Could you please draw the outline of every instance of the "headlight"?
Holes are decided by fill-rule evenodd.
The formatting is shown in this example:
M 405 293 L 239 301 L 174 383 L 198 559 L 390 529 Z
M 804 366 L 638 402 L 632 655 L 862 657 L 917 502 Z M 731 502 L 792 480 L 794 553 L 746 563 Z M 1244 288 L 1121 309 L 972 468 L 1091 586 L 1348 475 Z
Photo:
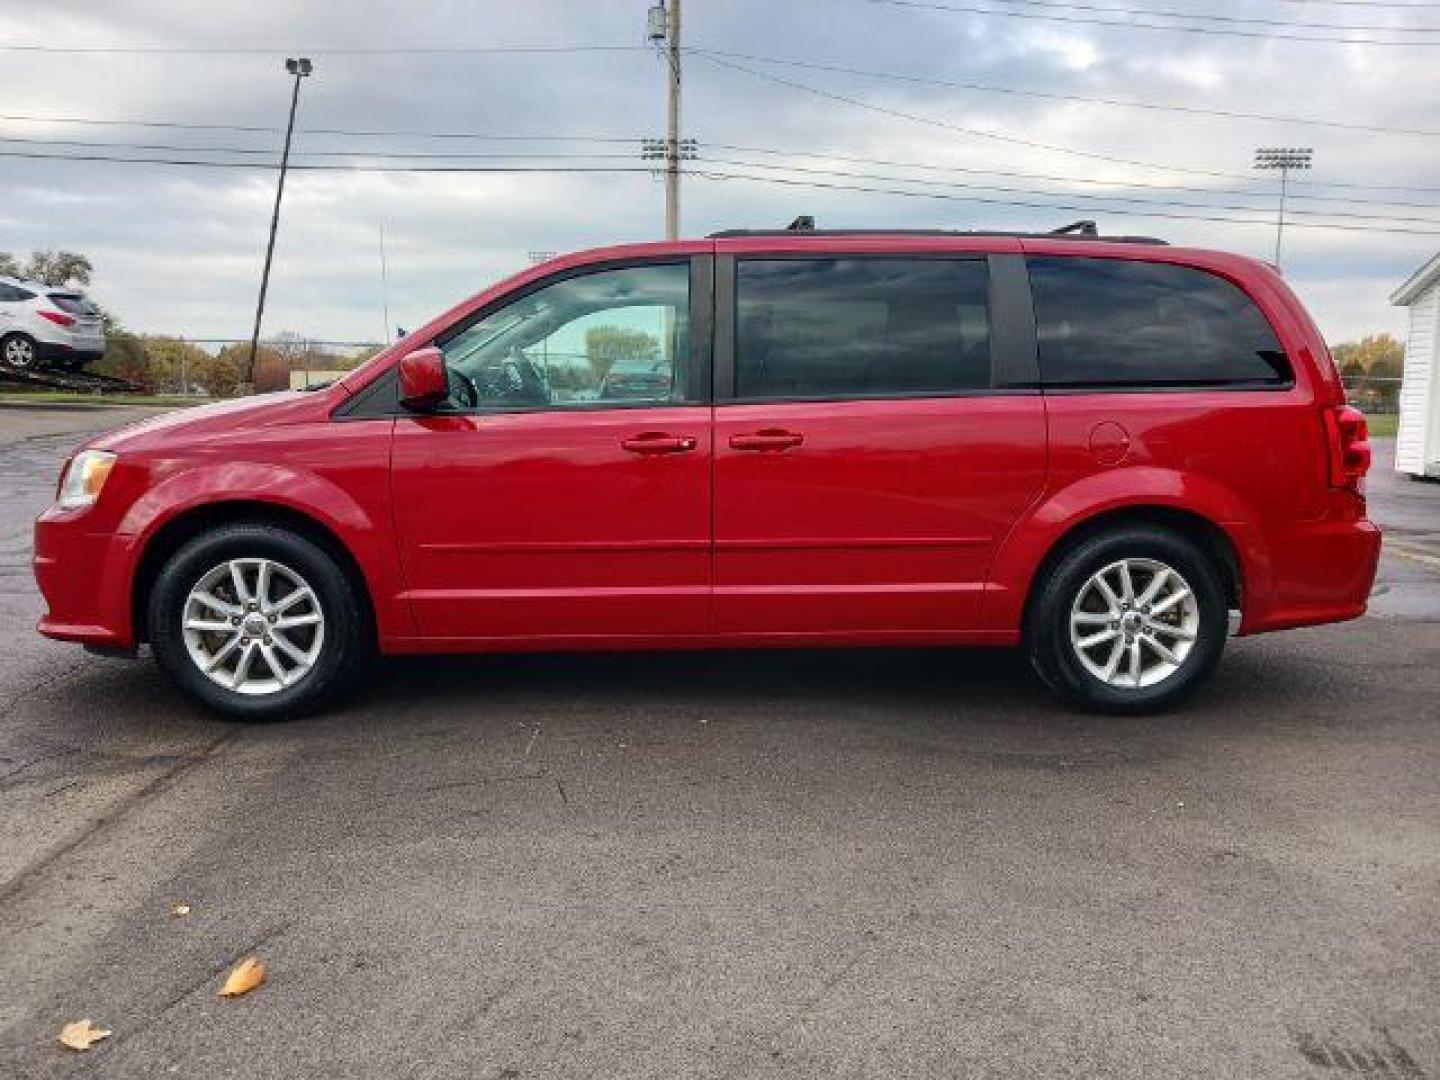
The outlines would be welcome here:
M 96 450 L 85 450 L 76 455 L 70 462 L 62 476 L 57 497 L 58 506 L 65 509 L 76 509 L 94 504 L 99 496 L 116 460 L 115 453 Z

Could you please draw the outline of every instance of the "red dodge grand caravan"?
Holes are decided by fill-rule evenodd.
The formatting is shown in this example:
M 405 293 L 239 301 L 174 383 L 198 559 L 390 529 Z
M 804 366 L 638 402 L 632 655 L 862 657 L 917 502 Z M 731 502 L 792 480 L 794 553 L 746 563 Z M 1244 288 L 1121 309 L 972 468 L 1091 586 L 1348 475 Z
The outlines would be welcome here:
M 167 415 L 95 439 L 66 462 L 55 504 L 36 523 L 35 571 L 50 609 L 38 629 L 51 637 L 130 652 L 146 640 L 168 675 L 208 705 L 241 718 L 268 718 L 310 707 L 355 682 L 372 653 L 828 645 L 1021 645 L 1044 683 L 1082 706 L 1125 713 L 1177 701 L 1217 665 L 1226 638 L 1362 615 L 1381 545 L 1362 496 L 1369 455 L 1365 418 L 1347 406 L 1327 348 L 1299 302 L 1272 268 L 1246 257 L 1086 235 L 781 231 L 615 247 L 564 256 L 520 273 L 456 307 L 326 389 L 258 397 Z

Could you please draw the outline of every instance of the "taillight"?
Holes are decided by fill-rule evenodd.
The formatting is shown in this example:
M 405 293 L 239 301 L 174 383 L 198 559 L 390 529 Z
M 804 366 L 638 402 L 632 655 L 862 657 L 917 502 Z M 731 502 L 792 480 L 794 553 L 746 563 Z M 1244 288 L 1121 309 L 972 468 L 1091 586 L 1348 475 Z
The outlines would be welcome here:
M 68 314 L 61 312 L 41 309 L 37 313 L 42 317 L 62 327 L 67 327 L 76 323 L 76 318 Z
M 1358 491 L 1371 463 L 1371 450 L 1368 438 L 1368 423 L 1363 413 L 1351 406 L 1335 406 L 1327 409 L 1324 414 L 1328 440 L 1331 486 Z

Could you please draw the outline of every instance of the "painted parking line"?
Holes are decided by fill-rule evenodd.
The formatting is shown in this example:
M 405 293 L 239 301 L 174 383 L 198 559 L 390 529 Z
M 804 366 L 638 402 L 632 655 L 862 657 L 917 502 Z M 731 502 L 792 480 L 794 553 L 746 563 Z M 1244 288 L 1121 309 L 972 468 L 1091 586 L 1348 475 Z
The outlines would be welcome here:
M 1386 541 L 1383 546 L 1383 551 L 1430 568 L 1440 572 L 1440 555 L 1432 554 L 1423 549 L 1391 541 Z

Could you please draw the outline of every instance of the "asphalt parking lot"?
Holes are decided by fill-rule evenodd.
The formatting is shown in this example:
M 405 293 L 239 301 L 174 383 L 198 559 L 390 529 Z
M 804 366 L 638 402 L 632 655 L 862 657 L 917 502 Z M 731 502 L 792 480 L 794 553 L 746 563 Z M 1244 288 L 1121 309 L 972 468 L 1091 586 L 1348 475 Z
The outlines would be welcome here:
M 1373 509 L 1406 549 L 1385 559 L 1373 615 L 1355 623 L 1233 642 L 1216 680 L 1183 713 L 1137 721 L 1067 713 L 1036 688 L 1016 656 L 979 651 L 450 658 L 384 662 L 359 698 L 330 715 L 273 727 L 229 724 L 199 713 L 148 664 L 93 657 L 32 633 L 41 605 L 30 575 L 30 521 L 52 495 L 58 463 L 84 430 L 114 425 L 122 414 L 9 411 L 0 422 L 0 1075 L 508 1077 L 1339 1077 L 1349 1073 L 1440 1078 L 1440 486 L 1376 476 Z M 268 982 L 240 1000 L 215 997 L 224 970 L 251 951 L 269 962 Z M 83 1056 L 56 1044 L 61 1024 L 87 1016 L 114 1034 Z

